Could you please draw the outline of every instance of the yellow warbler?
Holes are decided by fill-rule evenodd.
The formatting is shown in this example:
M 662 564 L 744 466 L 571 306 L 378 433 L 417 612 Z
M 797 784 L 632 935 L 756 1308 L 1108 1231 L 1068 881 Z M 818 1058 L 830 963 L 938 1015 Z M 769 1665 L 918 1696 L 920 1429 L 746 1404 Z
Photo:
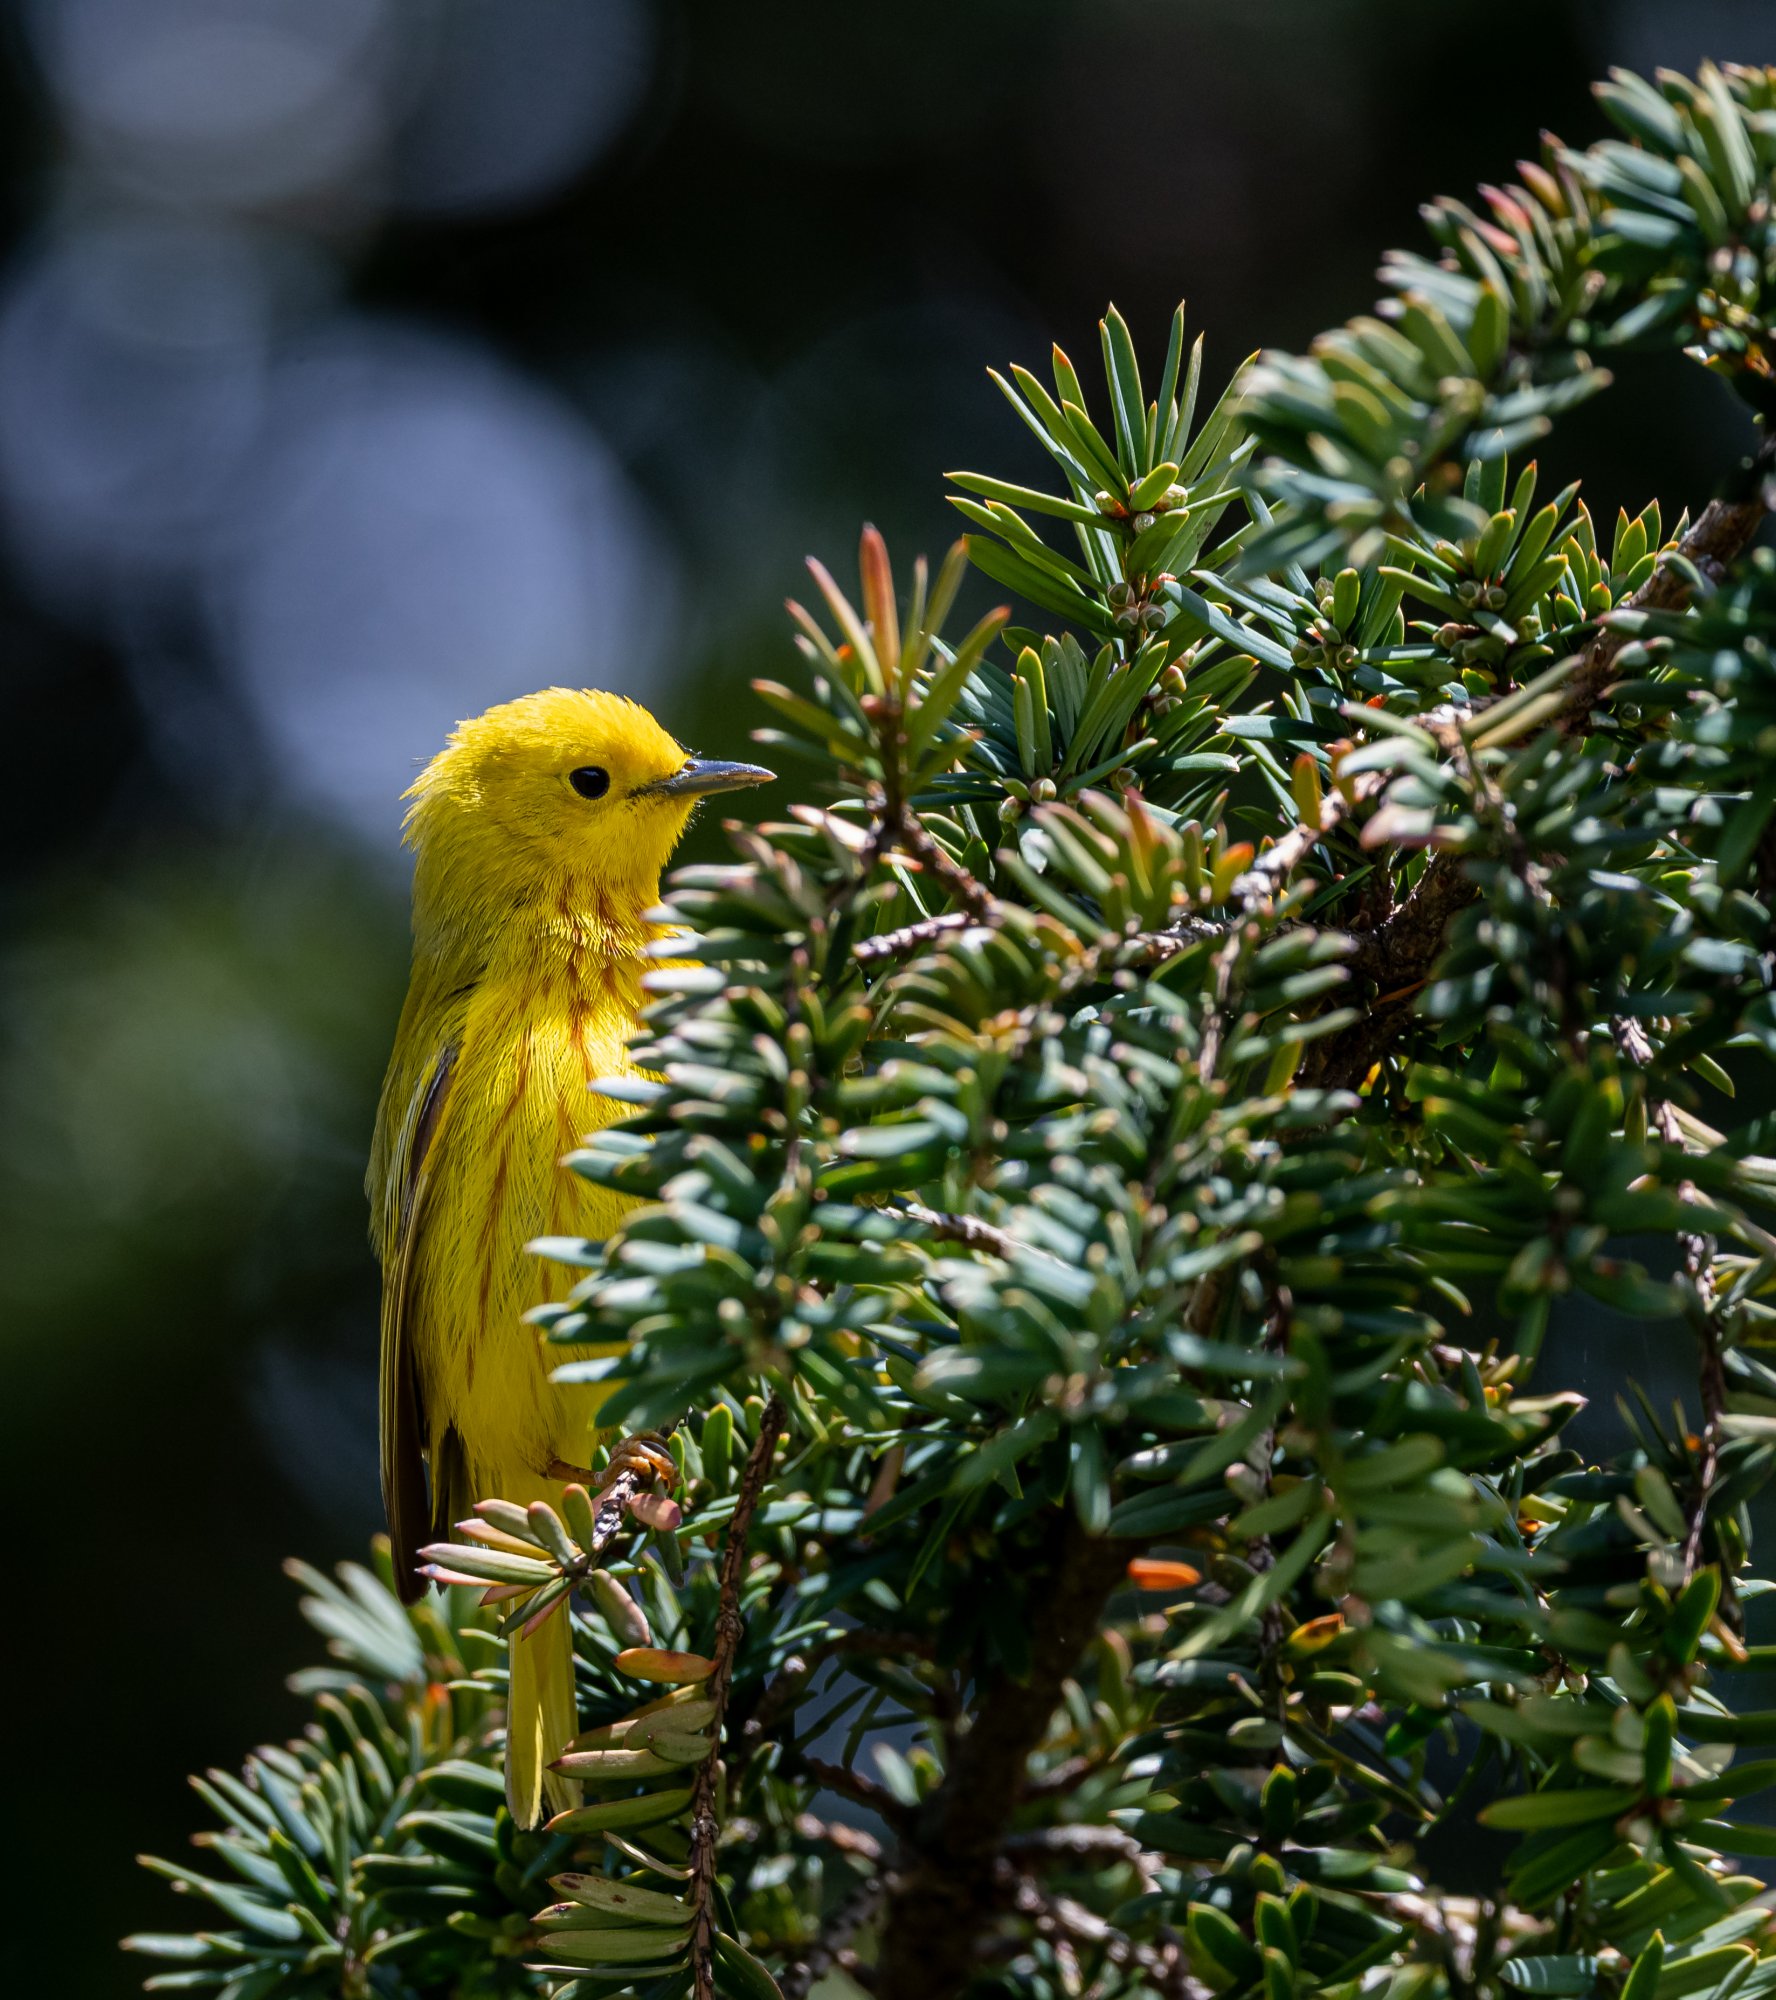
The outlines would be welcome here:
M 367 1186 L 383 1283 L 380 1385 L 383 1490 L 401 1588 L 410 1601 L 422 1591 L 414 1560 L 425 1540 L 443 1538 L 476 1498 L 499 1496 L 525 1505 L 559 1492 L 558 1479 L 590 1461 L 602 1388 L 556 1385 L 526 1310 L 564 1292 L 570 1279 L 525 1250 L 543 1232 L 607 1235 L 626 1204 L 563 1171 L 558 1162 L 587 1129 L 614 1121 L 622 1107 L 587 1093 L 591 1080 L 628 1071 L 661 870 L 700 796 L 769 780 L 758 766 L 692 758 L 641 706 L 603 691 L 548 689 L 462 723 L 409 791 L 406 840 L 416 853 L 411 981 L 381 1097 Z M 514 1817 L 526 1827 L 575 1798 L 577 1789 L 548 1766 L 577 1731 L 570 1634 L 560 1615 L 512 1644 L 506 1787 Z

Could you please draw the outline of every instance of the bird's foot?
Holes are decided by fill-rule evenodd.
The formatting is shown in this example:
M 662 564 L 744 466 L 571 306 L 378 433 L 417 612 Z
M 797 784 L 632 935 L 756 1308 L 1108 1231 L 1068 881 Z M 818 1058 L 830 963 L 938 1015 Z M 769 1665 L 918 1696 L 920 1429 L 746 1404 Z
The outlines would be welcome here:
M 601 1549 L 616 1532 L 626 1515 L 642 1527 L 661 1531 L 669 1536 L 682 1525 L 682 1509 L 671 1493 L 679 1472 L 662 1435 L 644 1431 L 617 1441 L 601 1474 L 560 1459 L 550 1461 L 548 1476 L 585 1489 L 596 1511 L 592 1529 L 595 1547 Z
M 600 1473 L 559 1458 L 552 1460 L 547 1468 L 547 1476 L 564 1483 L 578 1483 L 595 1492 L 605 1490 L 624 1474 L 672 1484 L 677 1479 L 677 1468 L 664 1439 L 659 1433 L 649 1431 L 622 1438 L 614 1446 L 607 1464 Z
M 624 1475 L 657 1480 L 669 1486 L 677 1480 L 678 1470 L 664 1438 L 658 1432 L 646 1431 L 623 1438 L 614 1445 L 609 1462 L 599 1483 L 606 1488 Z

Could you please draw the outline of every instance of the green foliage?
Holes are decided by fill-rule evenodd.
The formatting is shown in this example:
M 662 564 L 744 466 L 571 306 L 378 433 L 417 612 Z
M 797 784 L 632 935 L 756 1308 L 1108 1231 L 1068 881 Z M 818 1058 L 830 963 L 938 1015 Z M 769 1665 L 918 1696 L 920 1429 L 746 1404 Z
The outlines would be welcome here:
M 221 1912 L 225 1929 L 131 1938 L 128 1947 L 173 1965 L 149 1981 L 154 1990 L 214 1989 L 230 1995 L 534 1993 L 541 1967 L 590 1997 L 608 1965 L 671 1972 L 685 1954 L 691 1772 L 708 1758 L 713 1711 L 705 1688 L 717 1643 L 718 1577 L 703 1556 L 733 1515 L 763 1405 L 719 1404 L 671 1443 L 691 1516 L 620 1556 L 608 1554 L 574 1620 L 581 1719 L 590 1724 L 558 1763 L 588 1794 L 537 1835 L 516 1831 L 505 1809 L 501 1757 L 506 1658 L 497 1606 L 522 1593 L 518 1616 L 560 1615 L 562 1592 L 546 1580 L 566 1563 L 585 1581 L 584 1548 L 595 1536 L 586 1493 L 567 1487 L 561 1515 L 482 1502 L 464 1544 L 432 1553 L 461 1566 L 453 1581 L 409 1611 L 394 1597 L 385 1544 L 372 1572 L 345 1564 L 335 1581 L 294 1563 L 306 1617 L 328 1639 L 332 1665 L 294 1676 L 292 1687 L 314 1700 L 313 1722 L 297 1742 L 257 1751 L 238 1778 L 215 1770 L 193 1783 L 223 1828 L 198 1838 L 217 1873 L 153 1861 L 148 1865 Z M 800 1646 L 831 1641 L 834 1627 L 816 1617 L 741 1647 L 726 1698 L 744 1714 Z M 730 1936 L 716 1939 L 722 1993 L 757 2000 L 761 1971 Z M 768 1598 L 776 1569 L 758 1564 L 738 1602 L 743 1617 Z M 794 1816 L 761 1774 L 748 1803 L 786 1823 Z
M 814 772 L 816 798 L 671 881 L 638 1077 L 602 1085 L 631 1108 L 570 1164 L 635 1205 L 609 1241 L 545 1243 L 580 1279 L 540 1320 L 574 1380 L 607 1383 L 611 1422 L 670 1425 L 674 1503 L 566 1488 L 560 1512 L 487 1504 L 437 1569 L 487 1586 L 513 1619 L 574 1618 L 588 1731 L 563 1762 L 594 1796 L 526 1843 L 493 1810 L 500 1667 L 464 1658 L 492 1627 L 457 1586 L 407 1623 L 362 1580 L 315 1597 L 362 1685 L 318 1682 L 316 1731 L 213 1789 L 232 1871 L 224 1938 L 148 1942 L 229 1996 L 525 1990 L 768 1993 L 854 1972 L 884 2000 L 986 1994 L 1754 1996 L 1776 1988 L 1766 1901 L 1739 1864 L 1776 1846 L 1735 1808 L 1776 1783 L 1776 1718 L 1733 1699 L 1757 1599 L 1749 1509 L 1776 1466 L 1772 925 L 1776 912 L 1776 561 L 1750 554 L 1763 471 L 1668 535 L 1656 503 L 1603 537 L 1571 489 L 1548 500 L 1510 455 L 1604 377 L 1594 351 L 1680 341 L 1764 408 L 1776 110 L 1770 73 L 1713 72 L 1602 91 L 1625 138 L 1523 166 L 1521 185 L 1429 211 L 1438 259 L 1391 258 L 1385 306 L 1297 357 L 1263 356 L 1197 426 L 1202 356 L 1178 317 L 1151 401 L 1120 318 L 1106 317 L 1100 412 L 1068 359 L 1000 384 L 1061 472 L 1061 492 L 954 474 L 976 536 L 900 595 L 879 536 L 864 534 L 857 603 L 817 567 L 818 613 L 795 609 L 804 681 L 763 686 L 772 744 Z M 1630 1390 L 1616 1451 L 1587 1457 L 1562 1438 L 1584 1395 L 1546 1339 L 1575 1293 L 1614 1331 L 1652 1321 L 1695 1360 L 1695 1389 L 1668 1412 Z M 968 558 L 1060 630 L 987 619 L 945 637 Z M 1453 1839 L 1496 1843 L 1490 1893 L 1448 1895 L 1432 1872 Z M 637 1705 L 640 1668 L 687 1684 Z
M 218 1770 L 192 1782 L 221 1826 L 197 1839 L 214 1872 L 150 1861 L 178 1889 L 216 1911 L 195 1936 L 137 1936 L 127 1946 L 173 1966 L 150 1980 L 156 1990 L 217 1990 L 244 1995 L 456 1990 L 491 1995 L 530 1990 L 518 1953 L 551 1869 L 564 1864 L 567 1842 L 516 1834 L 505 1812 L 496 1748 L 497 1692 L 489 1670 L 478 1675 L 471 1662 L 492 1659 L 488 1626 L 460 1590 L 404 1612 L 391 1592 L 385 1551 L 377 1575 L 346 1564 L 335 1581 L 297 1564 L 290 1569 L 307 1591 L 304 1614 L 327 1638 L 335 1665 L 298 1677 L 296 1686 L 313 1697 L 313 1719 L 301 1739 L 249 1757 L 239 1778 Z
M 1378 557 L 1388 534 L 1455 541 L 1484 532 L 1488 507 L 1463 485 L 1463 468 L 1519 448 L 1544 433 L 1555 416 L 1608 384 L 1593 355 L 1631 347 L 1685 344 L 1765 413 L 1771 408 L 1769 326 L 1776 267 L 1768 194 L 1776 161 L 1776 86 L 1767 70 L 1705 66 L 1696 80 L 1661 72 L 1657 88 L 1621 71 L 1597 95 L 1623 136 L 1577 152 L 1549 141 L 1539 162 L 1521 162 L 1519 183 L 1482 190 L 1482 210 L 1444 198 L 1425 211 L 1439 257 L 1396 252 L 1383 266 L 1389 293 L 1377 311 L 1322 337 L 1309 357 L 1265 357 L 1243 415 L 1267 460 L 1264 488 L 1289 514 L 1246 552 L 1251 570 L 1323 561 L 1341 549 L 1359 566 Z

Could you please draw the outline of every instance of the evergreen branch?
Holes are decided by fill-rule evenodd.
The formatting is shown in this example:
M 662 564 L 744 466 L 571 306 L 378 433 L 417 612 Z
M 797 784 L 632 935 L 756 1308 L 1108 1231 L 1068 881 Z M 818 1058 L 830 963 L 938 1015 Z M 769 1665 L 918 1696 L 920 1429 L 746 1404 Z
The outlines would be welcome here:
M 1730 496 L 1713 498 L 1675 547 L 1661 556 L 1651 574 L 1617 611 L 1605 617 L 1583 651 L 1563 706 L 1562 727 L 1570 734 L 1588 730 L 1594 710 L 1607 693 L 1617 657 L 1636 635 L 1640 622 L 1633 614 L 1654 614 L 1680 610 L 1689 603 L 1698 581 L 1707 586 L 1719 586 L 1736 560 L 1751 545 L 1776 502 L 1776 431 L 1769 431 L 1738 471 Z
M 814 1984 L 839 1964 L 853 1937 L 872 1922 L 880 1910 L 885 1891 L 880 1873 L 863 1877 L 824 1921 L 817 1939 L 788 1968 L 778 1983 L 784 2000 L 805 2000 Z
M 1351 933 L 1355 949 L 1349 963 L 1354 971 L 1380 988 L 1379 996 L 1356 1022 L 1312 1047 L 1305 1066 L 1306 1077 L 1321 1088 L 1359 1090 L 1372 1068 L 1392 1050 L 1415 1017 L 1419 995 L 1443 951 L 1453 917 L 1474 902 L 1479 892 L 1460 861 L 1449 854 L 1431 854 L 1419 879 L 1403 903 L 1375 929 Z
M 1699 1349 L 1699 1392 L 1703 1418 L 1695 1492 L 1682 1551 L 1683 1579 L 1686 1585 L 1696 1573 L 1720 1470 L 1720 1458 L 1727 1393 L 1723 1362 L 1723 1330 L 1720 1325 L 1712 1273 L 1715 1246 L 1711 1238 L 1693 1231 L 1681 1231 L 1677 1238 L 1685 1281 L 1693 1303 L 1691 1316 Z M 1667 1144 L 1681 1151 L 1684 1147 L 1683 1133 L 1670 1104 L 1660 1100 L 1651 1107 L 1654 1123 Z M 1686 1178 L 1677 1186 L 1680 1199 L 1695 1206 L 1702 1199 L 1694 1183 Z M 1731 1594 L 1723 1584 L 1723 1606 L 1731 1605 Z
M 1160 1865 L 1160 1859 L 1141 1846 L 1134 1836 L 1117 1827 L 1078 1823 L 1066 1823 L 1008 1834 L 1003 1851 L 1023 1869 L 1044 1865 L 1060 1865 L 1095 1858 L 1127 1864 L 1141 1877 L 1144 1889 L 1150 1887 Z
M 799 1751 L 786 1752 L 786 1760 L 821 1788 L 829 1790 L 878 1815 L 892 1827 L 905 1826 L 909 1811 L 884 1787 L 864 1774 L 828 1760 L 811 1756 Z
M 690 1809 L 691 1837 L 687 1902 L 691 1913 L 690 1959 L 696 2000 L 715 2000 L 714 1951 L 716 1935 L 716 1847 L 720 1829 L 715 1807 L 724 1720 L 739 1645 L 745 1631 L 738 1605 L 747 1567 L 747 1539 L 788 1414 L 780 1397 L 773 1393 L 761 1414 L 757 1436 L 746 1461 L 724 1545 L 720 1569 L 713 1665 L 703 1684 L 705 1697 L 713 1706 L 711 1749 L 695 1772 Z
M 556 1460 L 549 1475 L 563 1482 L 559 1510 L 539 1501 L 526 1511 L 495 1497 L 474 1503 L 474 1518 L 458 1524 L 465 1542 L 429 1544 L 418 1552 L 425 1560 L 419 1573 L 438 1585 L 487 1583 L 487 1603 L 512 1603 L 506 1627 L 521 1628 L 531 1619 L 565 1606 L 573 1589 L 589 1584 L 618 1538 L 638 1523 L 673 1532 L 682 1518 L 678 1503 L 665 1491 L 677 1477 L 677 1467 L 665 1447 L 677 1421 L 623 1438 L 615 1445 L 601 1482 L 591 1471 Z M 510 1573 L 511 1557 L 519 1552 L 535 1578 L 522 1580 Z
M 1176 1939 L 1152 1945 L 1135 1941 L 1075 1899 L 1050 1892 L 1028 1876 L 1007 1871 L 1013 1906 L 1031 1920 L 1035 1933 L 1059 1945 L 1082 1949 L 1102 1958 L 1107 1965 L 1139 1975 L 1144 1990 L 1168 2000 L 1208 2000 L 1214 1989 L 1193 1975 L 1181 1945 Z
M 977 1217 L 936 1211 L 919 1202 L 910 1201 L 901 1205 L 901 1212 L 935 1237 L 1009 1261 L 1016 1255 L 1018 1246 L 1012 1237 Z
M 848 1858 L 856 1860 L 873 1870 L 878 1867 L 885 1857 L 882 1843 L 866 1830 L 841 1821 L 822 1820 L 811 1813 L 800 1813 L 795 1817 L 794 1828 L 799 1838 L 828 1845 Z
M 1406 901 L 1372 930 L 1353 932 L 1352 970 L 1379 988 L 1379 997 L 1360 1022 L 1317 1046 L 1306 1066 L 1309 1077 L 1328 1088 L 1355 1089 L 1395 1043 L 1414 1017 L 1418 994 L 1441 955 L 1451 922 L 1479 893 L 1461 862 L 1447 854 L 1433 854 Z M 1775 497 L 1776 437 L 1766 437 L 1741 471 L 1740 482 L 1752 488 L 1749 497 L 1712 500 L 1694 525 L 1620 609 L 1602 623 L 1582 655 L 1562 707 L 1562 726 L 1569 731 L 1588 729 L 1595 706 L 1605 694 L 1617 656 L 1635 635 L 1640 621 L 1626 614 L 1679 610 L 1690 600 L 1694 575 L 1716 585 L 1757 534 Z
M 306 1579 L 331 1646 L 308 1733 L 205 1782 L 228 1871 L 167 1870 L 231 1927 L 137 1944 L 179 1965 L 173 1983 L 302 2000 L 318 1987 L 529 1996 L 579 1968 L 588 1992 L 668 1954 L 698 1997 L 768 1990 L 743 1936 L 717 1932 L 724 1873 L 761 1949 L 814 1939 L 784 1977 L 789 2000 L 834 1968 L 894 2000 L 945 2000 L 1000 1975 L 1083 1996 L 1305 1995 L 1405 1980 L 1430 2000 L 1620 1987 L 1632 2000 L 1771 1978 L 1730 1802 L 1769 1774 L 1731 1759 L 1773 1733 L 1710 1677 L 1756 1658 L 1727 1628 L 1772 1450 L 1776 1242 L 1757 1222 L 1776 1186 L 1765 1125 L 1717 1134 L 1681 1106 L 1776 1051 L 1768 944 L 1776 858 L 1776 558 L 1744 547 L 1766 496 L 1736 491 L 1669 544 L 1654 506 L 1607 534 L 1505 456 L 1601 379 L 1587 349 L 1682 338 L 1768 403 L 1776 301 L 1776 71 L 1709 71 L 1605 92 L 1629 140 L 1525 164 L 1522 185 L 1429 211 L 1441 259 L 1390 259 L 1388 307 L 1260 377 L 1192 436 L 1198 373 L 1179 320 L 1152 396 L 1120 318 L 1106 315 L 1100 417 L 1067 356 L 1011 393 L 1063 471 L 1060 496 L 966 476 L 978 563 L 1093 638 L 1022 632 L 989 664 L 999 613 L 957 644 L 941 636 L 966 557 L 898 597 L 879 535 L 863 537 L 861 611 L 816 569 L 830 628 L 798 613 L 812 682 L 763 693 L 848 805 L 737 835 L 729 864 L 681 869 L 666 891 L 684 948 L 656 974 L 636 1072 L 573 1166 L 622 1211 L 608 1240 L 548 1245 L 574 1275 L 541 1312 L 570 1381 L 611 1380 L 610 1422 L 703 1407 L 672 1456 L 716 1531 L 684 1533 L 669 1495 L 564 1488 L 561 1509 L 486 1504 L 445 1570 L 571 1627 L 590 1722 L 558 1766 L 601 1794 L 534 1837 L 499 1817 L 499 1673 L 463 1663 L 492 1637 L 478 1589 L 399 1608 L 383 1581 Z M 1522 1394 L 1549 1319 L 1577 1291 L 1617 1314 L 1665 1315 L 1678 1296 L 1700 1343 L 1701 1423 L 1630 1407 L 1633 1444 L 1596 1462 L 1559 1446 L 1572 1390 Z M 1428 1884 L 1413 1829 L 1473 1822 L 1482 1770 L 1498 1776 L 1482 1822 L 1522 1835 L 1471 1912 Z M 630 1518 L 657 1530 L 656 1556 L 570 1610 L 571 1583 Z M 1484 1745 L 1447 1803 L 1424 1783 L 1426 1732 L 1458 1714 Z M 1210 551 L 1203 537 L 1244 479 L 1247 422 L 1266 451 L 1246 527 Z M 1516 1342 L 1457 1345 L 1443 1321 L 1493 1293 Z M 805 1810 L 824 1788 L 880 1817 L 884 1840 Z M 884 1726 L 914 1739 L 878 1782 L 853 1766 Z M 1650 1234 L 1677 1250 L 1676 1284 L 1614 1252 Z M 806 1419 L 780 1480 L 769 1462 L 790 1396 Z M 1018 509 L 1066 522 L 1080 558 L 1046 548 Z M 1634 732 L 1611 727 L 1611 686 L 1633 665 Z M 741 1604 L 779 1614 L 743 1644 Z M 767 1358 L 782 1398 L 749 1394 Z
M 867 966 L 915 955 L 926 946 L 952 933 L 967 929 L 980 920 L 966 910 L 942 913 L 863 940 L 852 949 L 855 963 Z
M 1377 797 L 1384 784 L 1380 773 L 1362 773 L 1341 788 L 1323 791 L 1316 815 L 1297 823 L 1256 857 L 1251 867 L 1235 880 L 1232 893 L 1239 906 L 1238 914 L 1223 920 L 1181 916 L 1163 929 L 1107 940 L 1102 949 L 1113 964 L 1132 968 L 1160 962 L 1176 954 L 1183 944 L 1225 938 L 1288 883 L 1290 877 L 1321 841 L 1343 824 L 1363 804 Z
M 979 1927 L 998 1896 L 997 1871 L 1004 1837 L 1022 1790 L 1029 1757 L 1047 1730 L 1066 1680 L 1095 1631 L 1106 1600 L 1125 1576 L 1131 1544 L 1088 1536 L 1069 1513 L 1059 1524 L 1047 1572 L 1043 1621 L 1032 1635 L 1030 1671 L 1023 1682 L 1002 1679 L 984 1691 L 943 1781 L 925 1801 L 913 1828 L 901 1843 L 887 1888 L 878 1970 L 878 2000 L 949 2000 L 968 1983 Z
M 1441 953 L 1451 920 L 1478 894 L 1460 863 L 1448 855 L 1434 854 L 1405 902 L 1374 928 L 1353 933 L 1352 970 L 1381 988 L 1379 999 L 1359 1024 L 1319 1046 L 1308 1065 L 1309 1076 L 1330 1088 L 1357 1088 L 1412 1018 L 1418 993 Z M 1767 436 L 1738 476 L 1750 494 L 1713 500 L 1673 550 L 1659 560 L 1648 579 L 1594 633 L 1569 684 L 1561 722 L 1568 731 L 1586 728 L 1607 687 L 1616 657 L 1638 632 L 1639 620 L 1629 614 L 1680 610 L 1690 599 L 1696 576 L 1717 585 L 1758 532 L 1776 496 L 1776 435 Z M 1450 734 L 1459 749 L 1459 731 Z
M 933 874 L 945 890 L 974 922 L 991 923 L 995 913 L 994 900 L 986 888 L 939 844 L 907 801 L 891 798 L 886 810 L 886 823 L 892 827 L 893 833 L 916 860 Z

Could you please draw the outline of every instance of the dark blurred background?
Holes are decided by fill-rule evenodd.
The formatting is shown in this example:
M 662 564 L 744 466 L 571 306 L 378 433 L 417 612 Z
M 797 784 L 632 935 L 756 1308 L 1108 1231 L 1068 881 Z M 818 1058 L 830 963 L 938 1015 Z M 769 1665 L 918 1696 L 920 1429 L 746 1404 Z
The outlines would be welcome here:
M 181 1776 L 295 1725 L 282 1676 L 313 1652 L 278 1560 L 356 1553 L 375 1527 L 375 1275 L 365 1243 L 360 1171 L 404 977 L 406 880 L 396 796 L 457 718 L 551 681 L 632 691 L 700 751 L 745 755 L 749 675 L 790 663 L 781 605 L 808 550 L 839 568 L 870 517 L 903 557 L 951 538 L 939 474 L 960 464 L 1028 477 L 1035 452 L 981 372 L 1060 340 L 1086 359 L 1108 298 L 1153 347 L 1178 296 L 1209 335 L 1212 380 L 1258 344 L 1294 345 L 1370 302 L 1380 251 L 1416 237 L 1415 202 L 1506 174 L 1542 128 L 1593 136 L 1586 84 L 1609 65 L 1776 59 L 1769 5 L 1555 0 L 898 0 L 892 9 L 778 0 L 17 0 L 0 29 L 0 1426 L 22 1588 L 10 1627 L 4 1938 L 9 1991 L 106 1996 L 136 1985 L 112 1939 L 180 1916 L 130 1855 L 178 1851 L 197 1817 Z M 1648 363 L 1623 395 L 1594 404 L 1542 456 L 1601 508 L 1703 499 L 1740 433 L 1729 405 L 1696 371 Z M 1595 1355 L 1608 1385 L 1640 1351 Z

